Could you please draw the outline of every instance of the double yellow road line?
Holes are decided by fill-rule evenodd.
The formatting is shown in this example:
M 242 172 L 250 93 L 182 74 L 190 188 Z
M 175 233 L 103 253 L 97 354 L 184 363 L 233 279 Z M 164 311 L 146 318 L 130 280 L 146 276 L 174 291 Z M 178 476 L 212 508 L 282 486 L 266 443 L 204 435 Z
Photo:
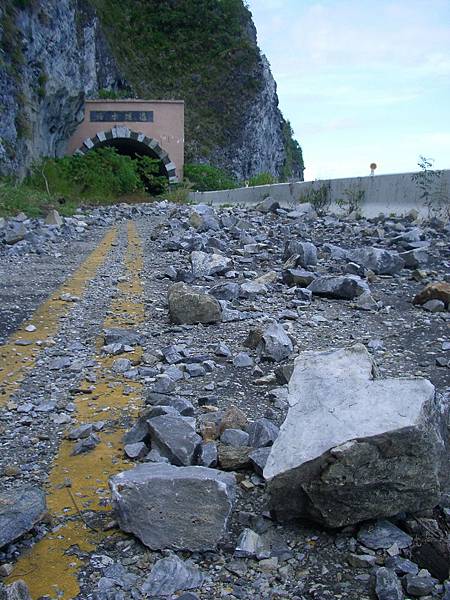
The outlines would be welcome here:
M 105 356 L 101 351 L 103 339 L 99 336 L 96 346 L 96 380 L 94 384 L 89 381 L 82 382 L 79 387 L 83 391 L 95 386 L 91 393 L 80 394 L 75 400 L 76 408 L 73 427 L 87 423 L 106 421 L 104 429 L 98 433 L 101 442 L 89 453 L 72 456 L 74 441 L 63 440 L 51 468 L 47 489 L 47 505 L 53 522 L 59 525 L 18 560 L 9 582 L 24 578 L 34 599 L 44 595 L 65 600 L 77 597 L 80 592 L 77 574 L 84 562 L 80 556 L 85 552 L 92 552 L 108 534 L 103 528 L 108 519 L 109 501 L 108 479 L 112 475 L 131 466 L 124 458 L 122 440 L 124 432 L 117 423 L 125 416 L 136 414 L 141 404 L 141 383 L 127 380 L 111 371 L 112 362 L 118 357 Z M 134 224 L 130 223 L 128 227 L 128 242 L 124 260 L 125 278 L 118 285 L 118 294 L 113 300 L 102 327 L 134 328 L 144 321 L 143 293 L 140 276 L 143 265 L 142 246 Z M 90 258 L 90 267 L 83 272 L 94 274 L 94 263 L 98 267 L 113 239 L 110 232 Z M 131 353 L 124 356 L 138 363 L 142 350 L 138 347 Z M 73 284 L 69 282 L 64 291 L 80 293 L 81 283 Z M 49 314 L 47 308 L 41 314 L 43 318 L 41 327 L 45 326 L 45 315 Z M 58 328 L 52 323 L 52 332 Z M 30 368 L 30 363 L 26 363 L 26 368 Z

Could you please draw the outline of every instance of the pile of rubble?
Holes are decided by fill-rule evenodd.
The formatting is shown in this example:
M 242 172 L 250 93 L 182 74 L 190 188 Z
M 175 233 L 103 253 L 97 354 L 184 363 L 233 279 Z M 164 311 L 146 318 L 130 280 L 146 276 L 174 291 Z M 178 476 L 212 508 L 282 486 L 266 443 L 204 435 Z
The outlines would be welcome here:
M 126 564 L 113 540 L 103 548 L 104 562 L 93 570 L 96 589 L 88 588 L 89 598 L 229 598 L 354 599 L 450 598 L 450 522 L 448 378 L 450 341 L 444 336 L 450 322 L 450 227 L 443 222 L 418 222 L 417 216 L 352 220 L 333 216 L 318 219 L 310 210 L 284 211 L 268 199 L 257 210 L 233 209 L 216 210 L 205 206 L 171 208 L 164 202 L 148 209 L 140 225 L 149 256 L 148 289 L 157 310 L 165 309 L 166 321 L 149 321 L 140 330 L 105 329 L 102 352 L 113 357 L 111 377 L 143 383 L 146 404 L 123 438 L 123 453 L 134 465 L 110 478 L 111 500 L 118 528 L 133 535 L 136 560 Z M 0 548 L 6 561 L 13 554 L 8 548 L 43 520 L 46 502 L 39 487 L 12 487 L 0 497 Z M 440 344 L 432 365 L 419 358 L 429 373 L 410 366 L 398 352 L 389 354 L 375 332 L 390 332 L 394 314 L 404 323 L 406 292 L 409 314 L 432 329 L 427 339 Z M 66 429 L 75 454 L 92 452 L 100 442 L 97 421 Z M 141 361 L 130 361 L 126 354 L 137 346 L 144 348 Z M 28 598 L 12 588 L 3 592 L 5 598 Z M 74 361 L 70 358 L 56 369 L 69 370 Z M 142 558 L 150 551 L 149 563 Z

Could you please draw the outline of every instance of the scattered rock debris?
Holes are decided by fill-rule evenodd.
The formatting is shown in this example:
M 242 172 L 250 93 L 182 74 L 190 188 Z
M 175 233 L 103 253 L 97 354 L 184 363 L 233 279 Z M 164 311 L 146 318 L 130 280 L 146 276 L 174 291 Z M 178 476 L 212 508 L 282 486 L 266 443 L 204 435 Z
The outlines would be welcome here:
M 286 211 L 269 197 L 255 209 L 176 206 L 165 203 L 101 208 L 67 219 L 52 211 L 44 221 L 21 215 L 2 222 L 0 231 L 1 279 L 12 283 L 2 291 L 0 370 L 0 448 L 2 453 L 0 515 L 0 599 L 36 600 L 34 576 L 15 569 L 20 560 L 52 535 L 64 539 L 64 529 L 78 518 L 78 531 L 97 534 L 95 549 L 85 550 L 82 543 L 64 548 L 76 566 L 77 600 L 117 600 L 149 598 L 212 599 L 370 600 L 450 598 L 449 560 L 450 500 L 448 458 L 450 227 L 437 219 L 418 222 L 417 215 L 368 219 L 316 215 L 309 205 Z M 69 305 L 55 334 L 48 336 L 32 316 L 46 295 L 54 292 L 86 258 L 112 224 L 117 227 L 117 239 L 81 295 L 62 288 L 58 300 Z M 92 507 L 77 490 L 78 482 L 67 477 L 57 489 L 48 480 L 56 459 L 64 450 L 67 462 L 111 459 L 98 482 L 99 507 Z M 67 516 L 52 514 L 51 497 L 63 489 L 67 495 Z M 3 382 L 11 368 L 21 374 L 12 389 Z M 133 244 L 143 247 L 143 264 L 131 272 L 138 252 Z M 141 239 L 135 243 L 126 231 L 132 221 Z M 95 412 L 95 420 L 83 418 L 85 405 Z M 47 596 L 56 599 L 54 583 L 49 581 Z M 6 338 L 19 329 L 11 345 Z

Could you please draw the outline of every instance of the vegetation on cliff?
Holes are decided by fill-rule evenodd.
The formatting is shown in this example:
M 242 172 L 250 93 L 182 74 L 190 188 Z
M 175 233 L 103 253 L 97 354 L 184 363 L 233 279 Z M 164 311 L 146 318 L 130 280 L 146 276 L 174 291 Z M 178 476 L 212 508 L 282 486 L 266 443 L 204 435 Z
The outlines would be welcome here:
M 120 0 L 89 0 L 96 10 L 113 52 L 121 70 L 136 96 L 166 99 L 180 98 L 186 101 L 186 162 L 195 162 L 198 157 L 207 158 L 217 146 L 226 146 L 244 126 L 243 121 L 264 82 L 261 78 L 261 57 L 250 12 L 242 0 L 135 0 L 125 3 Z M 303 167 L 302 151 L 298 143 L 293 140 L 291 127 L 286 121 L 283 133 L 286 157 L 281 175 L 286 179 L 293 173 L 301 172 Z M 111 96 L 117 97 L 116 90 Z

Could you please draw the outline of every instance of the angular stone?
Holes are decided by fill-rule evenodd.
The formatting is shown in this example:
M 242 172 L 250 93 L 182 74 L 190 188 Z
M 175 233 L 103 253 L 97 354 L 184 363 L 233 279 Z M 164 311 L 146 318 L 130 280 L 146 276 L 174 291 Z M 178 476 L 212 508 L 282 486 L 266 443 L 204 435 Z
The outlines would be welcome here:
M 280 207 L 280 206 L 279 202 L 275 200 L 271 197 L 269 196 L 257 204 L 255 207 L 256 210 L 263 213 L 276 212 Z
M 17 580 L 9 586 L 3 589 L 1 582 L 0 584 L 0 600 L 33 600 L 26 584 L 23 580 Z
M 46 513 L 46 502 L 44 492 L 38 488 L 34 487 L 20 487 L 20 488 L 4 491 L 0 493 L 0 548 L 14 541 L 32 529 L 36 524 L 40 522 Z
M 72 452 L 73 456 L 90 452 L 100 443 L 100 438 L 94 433 L 92 433 L 87 437 L 79 440 L 75 446 Z
M 367 524 L 362 527 L 358 533 L 357 538 L 359 542 L 367 548 L 375 550 L 384 549 L 386 550 L 396 543 L 399 549 L 409 548 L 414 540 L 411 537 L 389 521 L 385 520 L 381 520 L 371 524 Z
M 392 516 L 402 511 L 415 512 L 433 507 L 438 503 L 441 491 L 441 480 L 446 470 L 445 432 L 446 409 L 435 396 L 434 388 L 430 382 L 422 378 L 375 379 L 372 359 L 364 346 L 357 344 L 351 348 L 328 352 L 304 352 L 296 359 L 294 372 L 289 384 L 289 412 L 267 462 L 264 472 L 273 509 L 278 518 L 285 520 L 308 516 L 331 527 L 340 527 L 372 518 Z
M 219 300 L 231 301 L 238 298 L 240 294 L 240 285 L 237 283 L 233 283 L 229 282 L 227 283 L 220 283 L 213 287 L 209 290 L 209 294 L 213 296 Z
M 385 566 L 390 569 L 394 570 L 396 574 L 402 576 L 408 574 L 416 575 L 419 570 L 418 566 L 413 562 L 407 559 L 402 558 L 398 556 L 388 557 L 385 562 Z
M 432 592 L 436 581 L 429 576 L 424 577 L 411 575 L 406 575 L 405 580 L 405 586 L 407 594 L 415 597 L 419 597 L 426 596 Z
M 240 286 L 240 297 L 247 299 L 251 299 L 263 294 L 267 293 L 268 289 L 266 285 L 253 281 L 248 282 L 244 283 Z
M 218 356 L 223 357 L 227 357 L 231 356 L 231 351 L 229 347 L 224 343 L 223 342 L 219 342 L 216 347 L 214 351 L 215 355 Z
M 366 292 L 370 293 L 370 289 L 366 282 L 357 276 L 351 275 L 341 275 L 337 276 L 324 276 L 316 278 L 308 287 L 307 289 L 311 291 L 313 295 L 326 297 L 334 299 L 341 299 L 350 300 L 355 298 Z
M 252 450 L 250 447 L 235 447 L 222 444 L 218 444 L 218 461 L 222 469 L 226 471 L 232 471 L 246 468 L 250 466 L 250 460 L 249 455 Z
M 271 420 L 264 418 L 262 418 L 250 424 L 247 430 L 249 435 L 248 445 L 254 448 L 259 448 L 272 446 L 279 434 L 279 429 Z
M 27 234 L 27 229 L 23 223 L 12 223 L 4 232 L 4 239 L 6 244 L 12 245 L 24 239 Z
M 202 443 L 199 448 L 197 455 L 197 465 L 205 467 L 213 468 L 217 466 L 218 458 L 217 446 L 213 441 L 209 441 L 211 442 Z
M 413 298 L 413 303 L 421 305 L 425 303 L 430 300 L 441 300 L 448 309 L 450 306 L 450 283 L 443 281 L 441 282 L 434 282 L 427 285 Z
M 441 312 L 445 312 L 446 308 L 445 309 L 445 304 L 441 300 L 434 299 L 430 300 L 429 300 L 422 305 L 423 309 L 428 310 L 426 311 L 434 313 Z
M 376 556 L 368 555 L 363 555 L 351 553 L 347 556 L 347 560 L 350 565 L 356 568 L 367 568 L 375 566 L 377 560 Z
M 182 397 L 168 395 L 158 401 L 155 406 L 171 407 L 175 409 L 180 415 L 189 417 L 190 416 L 194 416 L 195 410 L 193 405 L 190 401 Z M 153 416 L 159 416 L 154 414 Z
M 124 447 L 124 451 L 128 458 L 135 459 L 139 459 L 144 457 L 148 452 L 148 448 L 145 443 L 141 442 L 137 442 L 132 444 L 126 444 Z
M 376 577 L 375 590 L 378 600 L 403 600 L 404 596 L 401 584 L 395 573 L 392 570 L 382 567 L 376 571 Z
M 228 407 L 222 415 L 220 415 L 220 419 L 218 425 L 220 435 L 224 430 L 229 429 L 240 429 L 244 430 L 247 428 L 248 422 L 247 418 L 245 414 L 242 410 L 237 407 L 232 405 L 233 406 Z
M 233 365 L 236 367 L 241 368 L 245 368 L 253 366 L 254 363 L 252 358 L 246 353 L 244 352 L 240 352 L 234 357 L 233 361 Z
M 427 266 L 430 261 L 430 257 L 426 249 L 419 248 L 400 253 L 400 257 L 404 260 L 406 268 L 410 268 L 415 269 Z
M 207 205 L 200 205 L 193 206 L 189 221 L 192 227 L 194 227 L 197 231 L 201 232 L 211 230 L 216 230 L 220 229 L 219 222 L 216 220 L 214 210 L 213 208 Z
M 133 444 L 144 441 L 149 440 L 149 431 L 147 419 L 147 415 L 141 415 L 131 429 L 124 434 L 123 439 L 123 444 Z
M 195 251 L 191 253 L 192 274 L 197 278 L 200 277 L 211 276 L 224 273 L 230 269 L 232 265 L 232 261 L 225 256 L 218 254 L 211 254 L 199 251 Z
M 235 476 L 203 467 L 177 467 L 159 463 L 157 464 L 141 464 L 133 469 L 120 473 L 110 479 L 113 503 L 121 529 L 134 534 L 147 546 L 154 550 L 167 549 L 197 551 L 213 550 L 226 532 L 229 518 L 233 508 L 235 493 Z
M 257 350 L 261 357 L 277 362 L 280 362 L 288 357 L 293 351 L 293 344 L 282 325 L 275 323 L 271 323 L 262 333 L 260 341 L 257 347 Z
M 236 447 L 249 446 L 249 434 L 239 429 L 225 429 L 220 438 L 220 442 L 226 445 Z
M 206 324 L 219 322 L 221 319 L 221 308 L 219 302 L 214 298 L 208 295 L 198 291 L 182 282 L 180 282 L 171 286 L 168 293 L 169 314 L 172 321 L 177 324 L 189 324 L 202 323 Z
M 48 225 L 52 225 L 60 227 L 63 225 L 63 219 L 60 215 L 57 210 L 53 209 L 48 212 L 48 213 L 45 219 L 45 224 Z
M 149 420 L 148 423 L 149 431 L 152 443 L 156 444 L 161 453 L 169 459 L 174 464 L 180 466 L 188 466 L 193 464 L 196 451 L 202 440 L 195 432 L 185 419 L 179 417 L 168 415 L 163 415 Z
M 315 273 L 301 269 L 288 269 L 283 272 L 283 282 L 290 286 L 300 286 L 301 288 L 305 288 L 317 278 L 317 276 Z
M 307 266 L 317 264 L 317 249 L 315 245 L 309 242 L 299 242 L 295 240 L 291 240 L 285 243 L 284 260 L 288 259 L 292 256 L 296 256 L 296 266 L 300 266 L 304 268 L 309 267 Z
M 394 274 L 399 272 L 405 267 L 405 262 L 396 251 L 390 251 L 383 249 L 371 247 L 365 247 L 352 250 L 350 253 L 350 260 L 361 265 L 377 274 Z
M 186 590 L 199 588 L 203 585 L 204 577 L 201 573 L 198 568 L 188 561 L 183 561 L 176 556 L 172 556 L 157 561 L 153 567 L 150 574 L 145 580 L 142 587 L 143 592 L 152 597 L 169 596 L 181 590 Z
M 135 331 L 127 329 L 115 328 L 104 329 L 104 339 L 105 345 L 116 344 L 122 344 L 128 346 L 134 346 L 139 345 L 143 342 L 142 336 Z
M 263 472 L 269 455 L 271 451 L 271 447 L 261 447 L 263 448 L 258 448 L 252 451 L 249 455 L 250 460 L 252 465 L 255 472 L 261 476 L 263 476 Z

